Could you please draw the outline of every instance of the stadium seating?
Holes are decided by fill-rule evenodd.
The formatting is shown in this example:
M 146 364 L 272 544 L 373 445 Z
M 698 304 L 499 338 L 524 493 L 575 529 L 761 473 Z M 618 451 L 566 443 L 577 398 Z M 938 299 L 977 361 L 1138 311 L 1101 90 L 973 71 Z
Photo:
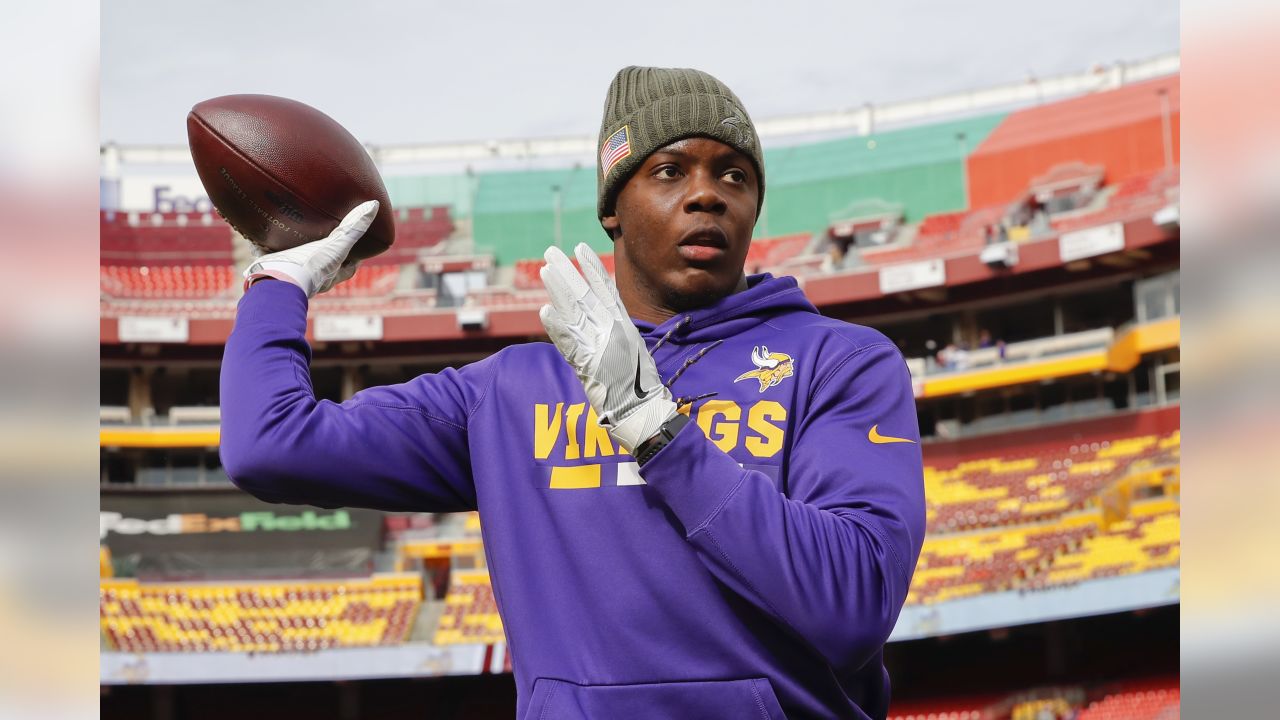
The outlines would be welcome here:
M 887 720 L 983 720 L 983 707 L 996 700 L 996 698 L 979 700 L 947 700 L 927 702 L 892 701 Z
M 1107 694 L 1100 700 L 1089 703 L 1076 717 L 1076 720 L 1175 720 L 1180 717 L 1180 689 L 1176 684 L 1171 687 L 1155 689 L 1124 691 Z
M 100 278 L 102 294 L 115 298 L 142 299 L 210 299 L 230 295 L 239 279 L 232 265 L 173 265 L 145 266 L 101 266 Z
M 801 254 L 811 241 L 811 236 L 808 232 L 790 235 L 753 240 L 749 247 L 745 265 L 747 273 L 769 272 L 784 265 Z
M 1026 585 L 1029 589 L 1077 582 L 1094 578 L 1137 573 L 1164 567 L 1176 566 L 1180 558 L 1180 520 L 1178 504 L 1172 500 L 1162 499 L 1134 506 L 1131 518 L 1112 524 L 1105 531 L 1084 539 L 1077 547 L 1056 556 L 1047 570 L 1035 575 Z
M 100 214 L 101 246 L 100 287 L 103 315 L 181 315 L 194 318 L 232 317 L 240 279 L 233 262 L 233 235 L 226 223 L 212 213 L 130 213 L 105 211 Z M 353 298 L 388 298 L 397 288 L 401 265 L 416 263 L 420 251 L 439 245 L 455 229 L 446 207 L 406 208 L 397 211 L 397 240 L 392 249 L 365 262 L 353 278 L 327 294 L 322 303 L 328 312 L 370 312 L 369 306 L 349 306 L 331 301 Z M 434 307 L 434 291 L 429 297 L 376 307 L 377 312 Z
M 232 230 L 221 218 L 211 213 L 134 213 L 103 211 L 100 215 L 100 261 L 103 265 L 152 266 L 202 264 L 228 264 L 233 260 Z
M 1129 472 L 1150 467 L 1157 462 L 1177 462 L 1178 435 L 1176 431 L 1163 438 L 1151 435 L 1043 447 L 1032 454 L 1004 457 L 982 457 L 964 460 L 946 467 L 926 465 L 925 476 L 928 527 L 932 532 L 953 531 L 1050 518 L 1079 507 L 1099 490 Z
M 971 252 L 979 250 L 986 244 L 987 228 L 998 224 L 1004 212 L 1004 206 L 993 206 L 974 210 L 939 214 L 926 217 L 920 224 L 911 243 L 907 244 L 891 244 L 875 248 L 864 248 L 859 251 L 863 262 L 869 265 L 878 266 L 947 256 L 967 251 Z
M 468 540 L 481 538 L 479 515 L 475 510 L 468 512 L 439 514 L 420 512 L 397 514 L 388 514 L 384 516 L 384 530 L 389 541 L 430 539 L 444 541 L 461 539 Z
M 1041 720 L 1045 718 L 1069 718 L 1072 710 L 1071 706 L 1067 699 L 1059 697 L 1031 700 L 1019 703 L 1014 706 L 1010 714 L 1010 720 Z
M 232 233 L 221 219 L 210 213 L 131 213 L 101 212 L 102 250 L 101 290 L 104 316 L 141 315 L 181 315 L 195 319 L 233 317 L 238 278 L 232 266 Z M 399 302 L 390 298 L 400 280 L 399 266 L 418 262 L 420 252 L 437 246 L 455 230 L 447 207 L 398 209 L 397 241 L 392 250 L 365 262 L 361 272 L 327 296 L 324 312 L 398 314 L 421 312 L 435 307 L 434 297 Z M 905 243 L 859 249 L 861 265 L 879 266 L 975 251 L 986 245 L 988 229 L 999 224 L 1005 210 L 1002 205 L 926 216 Z M 1178 184 L 1178 167 L 1133 176 L 1103 191 L 1104 202 L 1052 218 L 1052 230 L 1060 233 L 1149 215 L 1167 204 L 1170 191 Z M 748 272 L 765 271 L 803 276 L 822 271 L 824 255 L 803 255 L 812 238 L 806 233 L 753 240 L 746 262 Z M 517 260 L 512 285 L 472 293 L 466 304 L 494 309 L 533 308 L 546 302 L 538 273 L 542 259 Z M 348 305 L 332 301 L 350 298 L 386 298 L 386 303 Z M 612 273 L 613 255 L 608 252 L 600 257 Z
M 376 265 L 369 267 L 361 266 L 349 280 L 334 287 L 326 294 L 328 298 L 366 297 L 377 297 L 389 295 L 395 288 L 401 270 L 398 265 Z
M 1179 558 L 1178 502 L 1170 496 L 1134 502 L 1127 519 L 1108 523 L 1098 501 L 1099 492 L 1122 479 L 1147 475 L 1158 485 L 1162 476 L 1159 469 L 1177 465 L 1181 434 L 1176 430 L 1165 435 L 1147 434 L 1048 447 L 1028 456 L 974 458 L 940 468 L 926 460 L 926 497 L 931 523 L 907 602 L 930 604 L 992 592 L 1014 589 L 1032 590 L 1073 583 L 1092 578 L 1141 572 L 1176 565 Z M 454 570 L 446 599 L 446 610 L 436 632 L 436 643 L 494 642 L 503 638 L 486 571 Z M 478 534 L 478 518 L 468 517 L 466 536 Z M 468 544 L 455 542 L 460 551 L 472 552 Z
M 234 300 L 217 298 L 196 300 L 182 299 L 160 299 L 156 300 L 134 299 L 117 299 L 105 296 L 101 298 L 100 313 L 101 317 L 148 316 L 180 316 L 192 320 L 215 319 L 234 319 L 236 306 Z
M 916 229 L 914 240 L 907 244 L 891 244 L 878 248 L 864 248 L 859 251 L 863 262 L 875 266 L 907 262 L 979 250 L 987 244 L 987 229 L 997 227 L 1005 216 L 1006 208 L 1003 204 L 970 210 L 936 214 L 925 217 Z M 1120 221 L 1125 221 L 1148 216 L 1168 203 L 1168 194 L 1179 183 L 1179 167 L 1172 167 L 1127 178 L 1119 184 L 1104 189 L 1102 202 L 1091 204 L 1088 208 L 1050 216 L 1050 225 L 1054 233 L 1068 232 Z
M 973 720 L 1003 718 L 1010 720 L 1041 720 L 1045 718 L 1073 718 L 1077 720 L 1176 720 L 1180 713 L 1180 693 L 1177 677 L 1129 681 L 1125 683 L 1100 686 L 1072 685 L 1035 688 L 1010 694 L 920 701 L 893 701 L 888 716 L 889 720 Z
M 907 599 L 907 603 L 936 603 L 958 598 L 1007 589 L 1018 576 L 1051 559 L 1057 553 L 1076 545 L 1097 532 L 1097 527 L 1091 518 L 1068 518 L 1061 522 L 1047 525 L 995 529 L 979 532 L 927 537 Z
M 979 710 L 942 710 L 940 711 L 910 712 L 903 714 L 892 713 L 888 715 L 889 720 L 980 720 L 983 716 Z
M 410 263 L 414 261 L 421 251 L 437 247 L 453 233 L 455 229 L 448 207 L 437 206 L 428 208 L 417 207 L 397 209 L 396 220 L 396 239 L 391 249 L 364 262 L 364 267 Z
M 1051 223 L 1054 231 L 1060 233 L 1074 231 L 1118 221 L 1124 221 L 1150 216 L 1169 202 L 1169 192 L 1179 184 L 1179 168 L 1175 167 L 1141 174 L 1127 179 L 1118 185 L 1107 189 L 1105 203 L 1088 211 L 1075 212 L 1053 217 Z
M 100 591 L 100 612 L 102 632 L 111 649 L 129 652 L 195 652 L 218 651 L 273 652 L 397 644 L 407 638 L 422 601 L 423 587 L 420 575 L 376 575 L 370 578 L 343 581 L 263 583 L 141 583 L 133 579 L 102 580 Z
M 436 291 L 431 288 L 397 292 L 390 296 L 361 297 L 353 294 L 339 293 L 330 298 L 327 293 L 312 300 L 311 307 L 314 312 L 326 314 L 374 314 L 383 316 L 414 315 L 436 308 Z M 227 298 L 193 299 L 159 299 L 155 300 L 103 298 L 99 313 L 104 317 L 137 316 L 179 316 L 191 319 L 233 319 L 236 311 L 236 300 Z
M 517 290 L 540 290 L 544 288 L 540 276 L 540 269 L 546 263 L 542 258 L 524 259 L 516 261 L 513 288 Z M 597 253 L 607 272 L 611 275 L 615 272 L 615 258 L 613 253 Z M 577 267 L 577 260 L 569 253 L 571 262 Z
M 469 292 L 466 299 L 466 305 L 491 309 L 535 309 L 549 302 L 549 298 L 545 291 L 540 288 L 521 291 L 515 291 L 503 288 L 488 288 Z
M 1181 432 L 1176 430 L 1164 435 L 1146 434 L 1102 440 L 1043 445 L 1029 453 L 1004 456 L 964 458 L 942 465 L 925 460 L 926 509 L 929 528 L 907 602 L 928 604 L 1008 589 L 1038 589 L 1102 577 L 1143 572 L 1179 564 L 1179 502 L 1171 496 L 1125 503 L 1124 517 L 1113 521 L 1101 495 L 1124 484 L 1165 487 L 1167 479 L 1177 475 Z
M 181 316 L 193 319 L 233 317 L 242 279 L 233 266 L 100 266 L 102 304 L 101 315 L 110 317 L 128 315 Z M 396 290 L 401 275 L 401 265 L 375 265 L 362 268 L 348 281 L 313 300 L 313 308 L 318 312 L 333 314 L 354 313 L 374 313 L 382 315 L 412 314 L 435 308 L 436 291 L 432 289 Z
M 433 642 L 439 645 L 454 644 L 491 643 L 505 641 L 502 624 L 493 594 L 488 571 L 464 571 L 454 570 L 451 575 L 450 583 L 445 600 L 444 612 L 440 618 Z

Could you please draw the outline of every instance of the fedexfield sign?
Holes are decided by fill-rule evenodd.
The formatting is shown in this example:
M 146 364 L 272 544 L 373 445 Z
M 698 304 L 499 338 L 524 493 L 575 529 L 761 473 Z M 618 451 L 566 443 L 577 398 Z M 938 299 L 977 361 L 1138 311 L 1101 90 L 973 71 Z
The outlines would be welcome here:
M 100 511 L 100 540 L 105 540 L 111 531 L 123 535 L 170 535 L 188 533 L 259 532 L 334 531 L 352 529 L 352 521 L 348 510 L 339 510 L 328 513 L 307 510 L 299 514 L 287 515 L 269 511 L 247 512 L 225 517 L 211 516 L 204 513 L 172 513 L 162 518 L 150 519 L 127 517 L 120 512 Z
M 108 546 L 113 554 L 130 553 L 143 555 L 172 552 L 197 553 L 251 553 L 297 550 L 304 551 L 362 549 L 375 550 L 381 542 L 382 513 L 360 509 L 321 509 L 313 507 L 266 503 L 233 488 L 224 490 L 102 492 L 99 520 L 100 542 Z

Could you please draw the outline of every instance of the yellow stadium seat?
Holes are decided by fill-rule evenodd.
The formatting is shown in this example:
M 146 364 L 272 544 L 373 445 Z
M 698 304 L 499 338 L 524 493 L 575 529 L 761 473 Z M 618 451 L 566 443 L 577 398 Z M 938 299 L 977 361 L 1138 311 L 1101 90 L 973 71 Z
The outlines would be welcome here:
M 416 575 L 374 576 L 370 578 L 340 581 L 223 585 L 216 586 L 176 583 L 139 583 L 135 580 L 102 581 L 100 593 L 100 615 L 103 630 L 112 648 L 129 651 L 240 651 L 271 652 L 398 643 L 407 638 L 421 604 L 422 580 Z

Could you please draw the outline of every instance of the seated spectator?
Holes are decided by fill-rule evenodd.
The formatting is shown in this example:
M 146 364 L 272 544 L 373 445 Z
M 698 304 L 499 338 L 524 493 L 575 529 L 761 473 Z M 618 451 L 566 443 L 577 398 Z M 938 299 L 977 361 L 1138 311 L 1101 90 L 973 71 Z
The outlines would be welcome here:
M 955 369 L 957 367 L 958 355 L 960 348 L 954 343 L 948 343 L 942 350 L 938 351 L 936 358 L 940 367 L 945 370 Z

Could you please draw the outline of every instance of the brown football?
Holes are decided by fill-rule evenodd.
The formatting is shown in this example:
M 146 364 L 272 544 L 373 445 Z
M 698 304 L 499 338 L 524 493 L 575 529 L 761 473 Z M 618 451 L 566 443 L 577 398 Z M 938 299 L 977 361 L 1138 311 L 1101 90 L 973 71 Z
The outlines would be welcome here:
M 393 209 L 377 167 L 360 142 L 332 118 L 305 104 L 284 98 L 265 95 L 240 94 L 210 99 L 196 104 L 187 117 L 189 145 L 197 171 L 213 205 L 236 230 L 250 240 L 274 252 L 326 237 L 350 210 L 367 200 L 378 200 L 381 207 L 370 228 L 350 252 L 351 259 L 365 259 L 386 251 L 394 241 Z

